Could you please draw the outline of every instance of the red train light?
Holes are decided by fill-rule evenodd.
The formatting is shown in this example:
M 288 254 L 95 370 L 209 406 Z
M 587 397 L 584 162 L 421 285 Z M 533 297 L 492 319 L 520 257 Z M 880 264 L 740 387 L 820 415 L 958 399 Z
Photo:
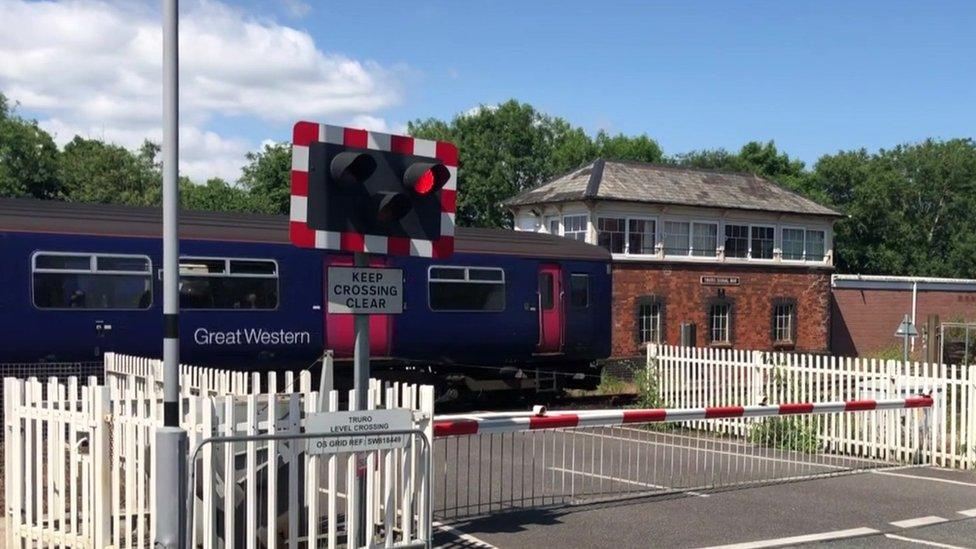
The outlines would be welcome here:
M 447 182 L 450 177 L 449 171 L 442 163 L 418 162 L 409 166 L 405 171 L 403 177 L 404 186 L 410 189 L 418 195 L 427 195 L 438 190 Z

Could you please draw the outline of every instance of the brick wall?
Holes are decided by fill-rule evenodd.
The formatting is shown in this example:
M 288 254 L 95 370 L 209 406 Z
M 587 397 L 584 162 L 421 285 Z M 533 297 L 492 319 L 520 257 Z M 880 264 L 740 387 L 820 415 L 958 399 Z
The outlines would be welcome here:
M 685 322 L 697 324 L 697 345 L 708 346 L 707 311 L 710 300 L 716 299 L 721 288 L 732 305 L 732 347 L 772 351 L 772 312 L 774 300 L 783 298 L 795 300 L 797 307 L 797 343 L 787 349 L 809 352 L 827 352 L 829 343 L 830 305 L 830 271 L 825 269 L 765 266 L 744 266 L 614 262 L 613 267 L 613 332 L 612 353 L 614 357 L 633 356 L 642 352 L 638 343 L 638 299 L 643 296 L 654 296 L 664 302 L 664 338 L 666 344 L 678 345 L 680 341 L 680 325 Z M 706 286 L 701 283 L 701 276 L 739 277 L 739 286 Z
M 839 355 L 862 356 L 875 354 L 893 347 L 901 348 L 902 341 L 893 335 L 904 316 L 912 312 L 912 290 L 833 288 L 833 324 L 831 346 L 834 353 Z M 916 327 L 922 333 L 928 316 L 934 314 L 943 322 L 976 321 L 976 291 L 934 291 L 919 290 L 917 294 Z M 921 359 L 923 355 L 921 342 L 917 339 L 913 357 Z

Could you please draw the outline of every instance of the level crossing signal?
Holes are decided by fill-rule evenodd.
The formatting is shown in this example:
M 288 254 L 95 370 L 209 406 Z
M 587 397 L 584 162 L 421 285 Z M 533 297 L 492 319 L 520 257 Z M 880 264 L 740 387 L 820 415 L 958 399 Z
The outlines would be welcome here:
M 307 122 L 299 122 L 294 126 L 290 232 L 292 242 L 298 246 L 342 251 L 444 258 L 453 253 L 457 171 L 457 149 L 453 144 Z

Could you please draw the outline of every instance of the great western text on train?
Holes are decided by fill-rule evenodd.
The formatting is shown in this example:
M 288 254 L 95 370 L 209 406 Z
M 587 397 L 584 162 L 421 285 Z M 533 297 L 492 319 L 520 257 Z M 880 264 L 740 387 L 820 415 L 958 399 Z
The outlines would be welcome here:
M 328 312 L 336 314 L 398 314 L 402 312 L 403 304 L 403 275 L 401 269 L 389 268 L 340 267 L 331 265 L 328 269 Z
M 394 434 L 390 431 L 408 431 L 412 429 L 412 411 L 405 409 L 381 409 L 363 411 L 318 413 L 310 416 L 306 423 L 306 432 L 331 436 L 320 438 L 311 438 L 308 442 L 308 454 L 325 454 L 382 450 L 405 447 L 411 435 L 403 433 Z

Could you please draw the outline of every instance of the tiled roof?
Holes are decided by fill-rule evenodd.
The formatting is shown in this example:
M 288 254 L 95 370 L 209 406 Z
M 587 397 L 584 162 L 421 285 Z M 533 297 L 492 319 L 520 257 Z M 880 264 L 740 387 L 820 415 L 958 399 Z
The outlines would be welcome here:
M 600 159 L 506 200 L 503 205 L 512 206 L 553 203 L 582 200 L 614 200 L 762 211 L 836 217 L 842 217 L 840 213 L 784 188 L 773 182 L 751 174 L 722 172 L 674 166 L 622 161 L 606 161 Z

